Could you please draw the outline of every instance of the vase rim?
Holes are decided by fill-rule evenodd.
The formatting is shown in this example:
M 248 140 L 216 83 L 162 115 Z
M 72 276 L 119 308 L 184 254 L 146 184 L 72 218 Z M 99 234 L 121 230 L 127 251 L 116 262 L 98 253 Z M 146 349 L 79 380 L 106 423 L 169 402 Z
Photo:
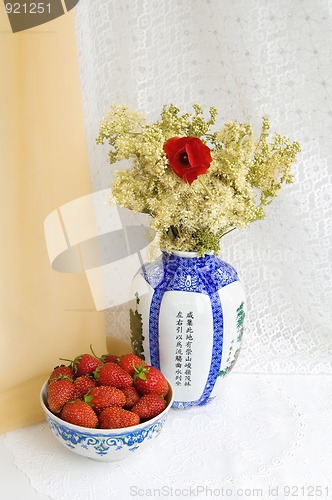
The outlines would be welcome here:
M 170 253 L 179 257 L 186 258 L 194 258 L 199 256 L 198 252 L 192 251 L 184 251 L 174 250 Z M 210 252 L 205 252 L 205 255 L 214 255 L 214 252 L 212 251 Z

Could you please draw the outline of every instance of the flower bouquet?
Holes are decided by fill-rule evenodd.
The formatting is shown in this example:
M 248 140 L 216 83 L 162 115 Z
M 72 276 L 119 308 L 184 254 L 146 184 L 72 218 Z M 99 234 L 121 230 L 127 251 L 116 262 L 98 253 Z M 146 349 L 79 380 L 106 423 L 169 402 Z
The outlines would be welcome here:
M 101 124 L 97 143 L 109 142 L 109 160 L 112 165 L 120 160 L 129 159 L 132 163 L 129 169 L 116 172 L 112 188 L 113 197 L 116 203 L 134 211 L 148 214 L 152 216 L 151 226 L 155 231 L 159 248 L 168 251 L 177 250 L 198 252 L 201 256 L 207 251 L 219 252 L 221 238 L 232 229 L 247 227 L 250 223 L 265 218 L 265 207 L 278 195 L 283 184 L 293 182 L 291 166 L 300 150 L 300 145 L 277 133 L 269 140 L 269 119 L 263 118 L 260 136 L 256 138 L 251 125 L 228 121 L 220 130 L 211 130 L 216 121 L 217 110 L 211 106 L 208 119 L 204 118 L 202 108 L 195 103 L 193 114 L 187 113 L 181 114 L 178 108 L 173 105 L 163 107 L 160 119 L 152 124 L 148 124 L 143 116 L 121 105 L 113 105 Z

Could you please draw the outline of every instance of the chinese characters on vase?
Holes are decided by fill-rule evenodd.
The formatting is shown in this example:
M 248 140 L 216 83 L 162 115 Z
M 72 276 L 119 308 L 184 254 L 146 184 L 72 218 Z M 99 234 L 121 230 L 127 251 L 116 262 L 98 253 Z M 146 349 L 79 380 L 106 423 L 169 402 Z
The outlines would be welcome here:
M 193 329 L 194 315 L 193 311 L 189 311 L 186 315 L 185 321 L 182 310 L 176 316 L 176 339 L 175 362 L 175 386 L 191 386 L 192 382 L 191 378 L 192 362 L 192 344 L 194 339 L 192 335 L 194 331 Z

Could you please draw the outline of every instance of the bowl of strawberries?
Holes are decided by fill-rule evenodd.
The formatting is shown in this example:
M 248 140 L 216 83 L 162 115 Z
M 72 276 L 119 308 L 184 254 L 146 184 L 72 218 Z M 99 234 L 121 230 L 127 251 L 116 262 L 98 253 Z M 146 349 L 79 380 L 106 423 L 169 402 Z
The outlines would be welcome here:
M 41 390 L 40 401 L 50 428 L 56 439 L 69 450 L 85 457 L 100 461 L 119 461 L 146 445 L 159 435 L 163 427 L 173 402 L 173 391 L 168 381 L 159 370 L 146 364 L 144 360 L 132 353 L 124 354 L 122 356 L 108 355 L 97 357 L 90 345 L 91 353 L 80 354 L 74 360 L 60 359 L 67 362 L 54 368 Z

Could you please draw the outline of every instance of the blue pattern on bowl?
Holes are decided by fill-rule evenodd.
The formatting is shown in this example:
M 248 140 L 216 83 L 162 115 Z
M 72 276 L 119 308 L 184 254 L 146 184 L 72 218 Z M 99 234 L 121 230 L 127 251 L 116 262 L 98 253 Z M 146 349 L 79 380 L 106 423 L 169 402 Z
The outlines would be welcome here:
M 121 429 L 94 429 L 81 427 L 65 422 L 57 416 L 51 413 L 47 406 L 47 381 L 43 386 L 40 395 L 40 402 L 45 414 L 48 425 L 56 439 L 69 450 L 75 453 L 95 460 L 104 461 L 117 461 L 129 455 L 158 436 L 162 429 L 167 418 L 167 414 L 173 402 L 173 392 L 171 386 L 167 398 L 168 405 L 164 411 L 155 417 L 147 421 L 134 426 Z

